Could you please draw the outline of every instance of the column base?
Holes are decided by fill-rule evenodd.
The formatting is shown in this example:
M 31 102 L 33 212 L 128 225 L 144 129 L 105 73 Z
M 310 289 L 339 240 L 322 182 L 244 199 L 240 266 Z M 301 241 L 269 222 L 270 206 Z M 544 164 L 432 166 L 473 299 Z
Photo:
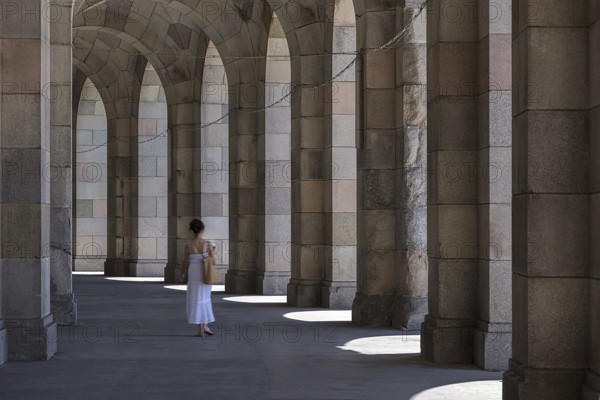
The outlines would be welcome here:
M 256 286 L 257 276 L 255 271 L 251 271 L 229 270 L 225 276 L 225 292 L 235 294 L 256 294 Z
M 582 390 L 582 400 L 600 400 L 600 391 L 597 391 L 590 388 L 586 386 L 584 386 Z
M 53 321 L 51 314 L 42 319 L 26 320 L 5 320 L 7 330 L 8 342 L 8 360 L 15 361 L 42 361 L 51 359 L 55 354 L 57 350 L 57 325 Z
M 335 309 L 348 310 L 352 309 L 354 299 L 356 295 L 356 282 L 326 282 L 322 287 L 322 292 L 321 296 L 322 302 L 322 307 L 330 309 Z
M 218 264 L 215 266 L 220 275 L 221 279 L 220 283 L 218 284 L 225 285 L 225 281 L 229 268 L 228 264 Z
M 361 293 L 357 293 L 352 305 L 352 321 L 355 325 L 377 327 L 390 327 L 392 324 L 392 314 L 395 298 L 393 295 L 370 295 Z
M 264 295 L 286 295 L 288 282 L 290 281 L 291 273 L 290 271 L 265 271 L 257 273 L 256 283 L 257 293 Z
M 474 332 L 474 360 L 476 365 L 481 368 L 488 371 L 506 371 L 508 368 L 508 362 L 512 352 L 512 324 L 492 324 L 478 321 L 477 326 Z
M 503 400 L 582 400 L 582 386 L 585 380 L 585 370 L 537 369 L 529 368 L 512 359 L 509 362 L 509 370 L 503 376 Z M 583 400 L 588 400 L 584 396 Z
M 104 272 L 105 276 L 121 277 L 125 277 L 129 276 L 129 262 L 125 260 L 121 260 L 117 259 L 109 260 L 107 259 L 104 264 Z
M 104 267 L 104 272 L 106 276 L 131 277 L 165 277 L 165 268 L 166 260 L 130 260 L 114 259 L 112 260 L 106 260 Z
M 167 260 L 134 260 L 129 263 L 129 276 L 136 277 L 165 277 L 165 265 L 167 264 Z
M 468 320 L 442 319 L 435 319 L 431 316 L 427 315 L 422 326 L 421 335 L 421 347 L 422 355 L 428 360 L 434 363 L 445 364 L 469 364 L 473 363 L 473 347 L 474 325 L 473 321 Z
M 163 271 L 164 279 L 165 283 L 174 284 L 179 284 L 180 266 L 172 264 L 167 264 Z
M 4 323 L 1 319 L 0 322 L 0 365 L 5 364 L 8 359 L 8 348 L 7 335 L 7 331 L 4 327 Z
M 83 271 L 88 272 L 103 272 L 106 260 L 106 256 L 97 257 L 77 256 L 73 256 L 73 271 L 77 271 L 79 272 Z
M 588 372 L 585 385 L 583 387 L 582 392 L 582 400 L 600 400 L 600 376 L 592 372 Z
M 314 281 L 291 279 L 287 287 L 287 301 L 288 305 L 298 307 L 322 307 L 322 302 L 321 296 L 322 294 L 322 281 Z
M 392 312 L 392 326 L 398 329 L 413 332 L 419 332 L 423 323 L 428 310 L 428 298 L 426 297 L 405 295 L 397 295 L 394 300 Z
M 51 309 L 54 321 L 59 325 L 76 325 L 77 321 L 77 303 L 75 298 L 73 294 L 68 294 L 66 295 L 56 295 L 51 297 Z

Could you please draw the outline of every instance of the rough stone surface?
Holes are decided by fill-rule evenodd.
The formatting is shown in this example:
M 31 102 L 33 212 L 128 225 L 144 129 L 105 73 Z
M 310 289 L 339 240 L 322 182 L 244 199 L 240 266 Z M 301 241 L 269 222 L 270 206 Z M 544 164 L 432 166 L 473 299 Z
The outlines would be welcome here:
M 318 307 L 322 305 L 322 296 L 323 290 L 320 282 L 306 280 L 298 281 L 292 278 L 287 288 L 287 301 L 289 305 L 300 307 Z
M 392 315 L 393 305 L 395 300 L 394 296 L 367 295 L 358 293 L 353 301 L 352 310 L 352 317 L 353 323 L 362 326 L 392 326 Z
M 71 274 L 72 268 L 72 247 L 73 235 L 72 212 L 73 192 L 72 183 L 73 179 L 72 146 L 73 129 L 72 104 L 71 88 L 72 72 L 70 67 L 72 63 L 72 49 L 70 45 L 72 37 L 71 11 L 71 3 L 59 4 L 54 1 L 50 5 L 61 17 L 50 20 L 51 65 L 50 74 L 51 87 L 54 93 L 60 93 L 52 100 L 50 108 L 50 144 L 52 171 L 50 190 L 51 200 L 50 225 L 51 232 L 50 243 L 52 253 L 50 262 L 51 274 L 51 308 L 55 321 L 60 324 L 71 324 L 76 322 L 76 303 L 73 295 Z
M 475 351 L 474 358 L 474 363 L 482 369 L 490 371 L 504 371 L 508 369 L 508 361 L 511 355 L 512 349 L 512 325 L 508 324 L 502 325 L 486 326 L 484 331 L 480 326 L 475 330 L 474 337 L 474 347 Z
M 257 276 L 257 293 L 265 295 L 285 295 L 287 292 L 287 286 L 289 282 L 291 276 L 290 272 L 285 271 L 283 272 L 272 271 L 270 272 L 265 272 L 263 276 L 259 273 Z
M 403 295 L 401 296 L 396 296 L 393 306 L 392 317 L 392 326 L 393 326 L 399 329 L 413 332 L 420 331 L 423 322 L 428 309 L 428 297 L 409 296 Z
M 8 359 L 8 346 L 7 331 L 4 327 L 4 325 L 3 320 L 0 324 L 1 324 L 2 328 L 0 328 L 0 365 L 4 364 Z
M 61 326 L 66 325 L 73 325 L 77 323 L 77 302 L 74 294 L 72 292 L 70 295 L 52 296 L 51 301 L 51 307 L 54 319 L 57 324 Z
M 235 271 L 229 270 L 225 276 L 225 285 L 227 293 L 244 294 L 252 294 L 256 293 L 257 280 L 255 271 Z
M 352 285 L 344 286 L 344 284 L 332 283 L 329 285 L 324 285 L 322 289 L 321 300 L 322 298 L 322 307 L 333 309 L 337 309 L 348 310 L 352 309 L 353 302 L 356 295 L 356 285 Z
M 167 264 L 167 260 L 138 260 L 129 264 L 129 276 L 138 277 L 163 277 L 164 275 L 165 265 Z
M 51 359 L 57 351 L 57 325 L 52 320 L 52 316 L 44 319 L 28 320 L 30 319 L 16 320 L 7 320 L 6 324 L 8 340 L 8 359 L 11 361 L 43 361 Z
M 503 400 L 525 399 L 528 400 L 540 399 L 542 398 L 551 400 L 568 399 L 582 399 L 582 388 L 585 378 L 584 372 L 580 371 L 573 371 L 538 369 L 529 368 L 512 360 L 510 362 L 510 369 L 503 375 Z
M 421 333 L 421 347 L 423 356 L 435 363 L 444 364 L 473 363 L 474 332 L 472 322 L 463 320 L 433 320 L 427 315 L 422 326 Z

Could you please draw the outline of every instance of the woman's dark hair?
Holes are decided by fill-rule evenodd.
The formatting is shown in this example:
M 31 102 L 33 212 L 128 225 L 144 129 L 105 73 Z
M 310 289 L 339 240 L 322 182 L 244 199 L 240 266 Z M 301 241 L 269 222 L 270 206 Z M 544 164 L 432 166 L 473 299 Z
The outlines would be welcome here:
M 204 231 L 205 227 L 202 221 L 198 219 L 194 219 L 190 222 L 189 227 L 189 229 L 197 235 L 200 232 Z

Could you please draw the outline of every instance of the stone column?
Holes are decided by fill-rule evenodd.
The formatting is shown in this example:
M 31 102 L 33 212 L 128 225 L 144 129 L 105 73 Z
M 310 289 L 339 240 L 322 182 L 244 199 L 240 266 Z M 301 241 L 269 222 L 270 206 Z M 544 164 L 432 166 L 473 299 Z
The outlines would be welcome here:
M 427 189 L 427 115 L 426 94 L 427 88 L 426 65 L 426 9 L 419 10 L 420 2 L 413 2 L 410 7 L 398 7 L 396 13 L 396 30 L 406 32 L 404 38 L 396 51 L 396 180 L 396 219 L 397 223 L 396 242 L 398 270 L 397 279 L 398 284 L 392 311 L 392 326 L 410 331 L 418 331 L 427 311 Z
M 478 138 L 476 85 L 477 77 L 478 23 L 475 4 L 464 1 L 456 2 L 458 21 L 446 16 L 442 0 L 433 0 L 428 5 L 427 21 L 428 71 L 428 162 L 429 166 L 428 197 L 429 307 L 429 311 L 422 329 L 422 352 L 428 360 L 441 363 L 473 363 L 473 332 L 477 310 L 478 294 L 478 198 L 477 182 Z
M 51 82 L 50 137 L 51 163 L 50 173 L 51 189 L 51 210 L 50 215 L 51 233 L 50 237 L 51 261 L 51 299 L 52 313 L 57 323 L 67 325 L 77 323 L 77 306 L 72 287 L 73 226 L 72 203 L 72 177 L 73 173 L 72 158 L 72 89 L 71 85 L 72 75 L 71 26 L 71 3 L 57 0 L 50 1 L 53 18 L 50 25 L 51 59 L 51 67 L 50 78 Z
M 258 266 L 260 252 L 259 233 L 261 206 L 260 196 L 264 182 L 263 166 L 259 161 L 258 136 L 264 127 L 264 113 L 256 110 L 263 108 L 264 100 L 263 92 L 264 82 L 249 80 L 257 77 L 254 64 L 257 60 L 241 59 L 234 64 L 225 67 L 248 73 L 247 82 L 230 82 L 230 118 L 230 167 L 229 190 L 230 197 L 229 206 L 230 218 L 229 222 L 230 242 L 230 266 L 225 278 L 226 291 L 232 293 L 256 293 Z
M 479 139 L 477 167 L 479 232 L 478 257 L 478 283 L 479 287 L 477 320 L 474 335 L 474 362 L 483 369 L 501 371 L 506 370 L 511 352 L 511 339 L 512 323 L 511 244 L 512 170 L 511 104 L 512 88 L 511 63 L 511 0 L 480 1 L 479 10 L 479 32 L 478 55 L 479 60 L 478 111 Z
M 299 54 L 291 56 L 293 95 L 292 103 L 292 137 L 291 141 L 292 181 L 292 220 L 291 277 L 287 292 L 288 304 L 301 307 L 318 307 L 322 305 L 323 280 L 325 276 L 325 265 L 330 246 L 326 245 L 327 231 L 327 219 L 325 204 L 326 187 L 325 178 L 325 139 L 330 131 L 328 112 L 324 104 L 325 90 L 321 85 L 331 77 L 331 59 L 322 54 L 321 44 L 317 40 L 303 43 L 303 48 Z M 323 23 L 315 22 L 308 29 L 297 32 L 300 38 L 312 35 L 322 41 Z M 317 28 L 319 33 L 310 30 Z
M 507 400 L 536 399 L 561 400 L 600 399 L 599 369 L 598 302 L 598 200 L 598 72 L 599 38 L 598 23 L 599 11 L 594 2 L 578 1 L 573 3 L 539 4 L 520 0 L 513 3 L 513 74 L 515 87 L 513 101 L 513 148 L 515 175 L 513 187 L 513 351 L 508 372 L 504 375 L 503 398 Z
M 508 10 L 511 6 L 507 1 L 495 2 L 479 1 L 479 7 L 468 1 L 453 2 L 453 13 L 440 0 L 428 3 L 428 119 L 429 207 L 428 211 L 429 277 L 429 313 L 423 326 L 422 351 L 427 358 L 437 363 L 469 363 L 474 361 L 483 368 L 498 370 L 505 369 L 510 350 L 510 261 L 510 139 L 508 135 L 511 80 L 508 66 L 510 61 Z
M 426 358 L 436 363 L 473 363 L 473 332 L 477 310 L 479 281 L 477 255 L 478 227 L 477 168 L 478 150 L 477 101 L 476 95 L 477 75 L 478 20 L 472 3 L 461 1 L 454 3 L 460 9 L 458 20 L 449 19 L 445 13 L 442 0 L 433 0 L 428 5 L 427 21 L 428 107 L 428 161 L 429 169 L 427 222 L 429 262 L 429 311 L 422 328 L 421 351 Z
M 201 215 L 201 133 L 199 128 L 200 124 L 200 102 L 189 102 L 189 96 L 179 96 L 175 94 L 174 99 L 180 99 L 181 103 L 176 103 L 177 100 L 169 101 L 168 111 L 169 131 L 169 151 L 170 155 L 168 181 L 169 198 L 168 231 L 168 262 L 165 272 L 165 282 L 176 283 L 179 275 L 185 244 L 193 237 L 189 227 L 189 222 Z M 165 88 L 168 99 L 170 91 L 175 91 L 175 88 Z
M 0 28 L 2 69 L 1 73 L 2 87 L 1 129 L 2 189 L 1 221 L 2 261 L 2 307 L 7 330 L 8 356 L 9 360 L 47 360 L 56 353 L 56 325 L 51 314 L 50 289 L 50 218 L 51 212 L 50 181 L 44 178 L 44 170 L 50 164 L 50 103 L 48 92 L 50 81 L 50 30 L 49 21 L 42 17 L 41 10 L 48 5 L 47 1 L 28 1 L 18 2 L 2 0 L 0 6 L 4 12 L 5 20 Z M 0 362 L 6 358 L 4 346 L 0 346 Z M 0 325 L 0 343 L 4 343 L 4 332 Z
M 129 276 L 131 268 L 136 264 L 139 252 L 138 243 L 138 201 L 139 189 L 138 132 L 139 125 L 138 118 L 140 89 L 146 60 L 138 55 L 138 65 L 134 71 L 120 71 L 123 77 L 102 90 L 110 94 L 112 103 L 106 106 L 108 119 L 107 126 L 108 140 L 107 149 L 108 173 L 107 196 L 107 260 L 105 264 L 105 276 Z
M 202 217 L 202 196 L 201 191 L 203 182 L 202 175 L 202 131 L 201 127 L 202 119 L 202 79 L 206 53 L 209 40 L 206 36 L 201 35 L 197 42 L 195 54 L 197 58 L 193 66 L 185 67 L 190 69 L 187 79 L 179 82 L 170 75 L 172 71 L 177 77 L 177 68 L 156 69 L 158 73 L 166 78 L 162 79 L 172 83 L 164 86 L 168 109 L 168 180 L 168 263 L 165 269 L 165 282 L 176 283 L 179 275 L 184 253 L 185 244 L 193 238 L 193 234 L 189 229 L 189 224 L 192 219 Z M 213 229 L 207 225 L 207 230 Z
M 337 3 L 333 14 L 332 71 L 333 83 L 328 87 L 332 91 L 325 95 L 324 102 L 331 107 L 331 132 L 326 134 L 324 143 L 325 151 L 324 165 L 326 226 L 327 227 L 326 244 L 329 248 L 326 253 L 325 259 L 324 280 L 322 286 L 322 306 L 327 308 L 350 309 L 356 293 L 356 249 L 357 233 L 356 197 L 357 188 L 356 177 L 357 167 L 355 110 L 356 106 L 355 66 L 351 67 L 341 75 L 337 76 L 353 60 L 356 49 L 356 19 L 352 0 L 342 0 Z
M 583 389 L 582 400 L 592 400 L 600 398 L 600 246 L 596 245 L 600 242 L 600 10 L 597 6 L 592 8 L 593 12 L 588 17 L 590 22 L 589 33 L 589 80 L 587 84 L 590 90 L 589 107 L 590 140 L 589 144 L 590 154 L 590 219 L 590 241 L 591 247 L 590 251 L 589 310 L 588 317 L 590 326 L 589 361 L 589 368 L 586 378 L 586 383 Z
M 361 325 L 392 326 L 394 302 L 397 294 L 399 253 L 397 248 L 396 173 L 396 55 L 393 47 L 384 50 L 368 51 L 362 55 L 357 66 L 358 84 L 358 131 L 356 144 L 358 153 L 358 205 L 357 294 L 353 304 L 353 323 Z M 392 8 L 383 11 L 377 10 L 377 6 L 369 3 L 373 9 L 365 10 L 357 9 L 358 49 L 376 49 L 392 39 L 396 33 L 396 10 Z
M 138 168 L 139 176 L 137 260 L 133 261 L 130 267 L 130 276 L 148 276 L 163 277 L 165 267 L 167 263 L 167 207 L 168 191 L 167 186 L 168 158 L 167 107 L 165 94 L 158 75 L 150 63 L 147 63 L 140 94 L 139 113 L 138 154 Z
M 73 181 L 73 213 L 74 217 L 73 230 L 74 237 L 73 254 L 73 271 L 103 271 L 107 256 L 107 118 L 103 100 L 91 80 L 82 72 L 78 72 L 74 81 L 74 92 L 73 101 L 78 103 L 73 105 L 74 118 L 73 143 L 74 174 Z
M 8 351 L 7 330 L 5 326 L 4 318 L 3 305 L 3 289 L 2 276 L 3 266 L 0 261 L 0 365 L 4 364 L 8 358 Z M 1 208 L 0 210 L 0 217 L 1 215 Z
M 260 146 L 261 158 L 264 162 L 265 179 L 264 184 L 264 215 L 261 215 L 261 248 L 257 279 L 257 292 L 262 294 L 281 295 L 286 293 L 291 273 L 290 255 L 291 231 L 291 167 L 290 156 L 291 114 L 290 99 L 276 103 L 291 90 L 291 70 L 289 49 L 285 33 L 277 17 L 274 13 L 270 26 L 266 66 L 265 106 L 269 107 L 265 112 L 265 129 L 260 138 Z
M 138 254 L 136 213 L 137 209 L 137 192 L 138 166 L 136 154 L 138 121 L 136 116 L 108 118 L 107 128 L 108 138 L 108 149 L 107 166 L 108 172 L 107 181 L 107 259 L 105 263 L 105 276 L 130 276 L 130 264 L 136 260 Z
M 302 1 L 293 3 L 285 3 L 278 12 L 289 42 L 291 55 L 292 110 L 291 159 L 292 195 L 291 276 L 287 295 L 289 304 L 302 307 L 350 308 L 355 292 L 355 256 L 356 245 L 355 158 L 353 133 L 354 95 L 354 74 L 350 71 L 335 77 L 345 66 L 346 57 L 333 57 L 332 52 L 353 48 L 354 19 L 351 2 L 344 1 L 336 3 Z M 294 13 L 300 12 L 307 17 L 300 19 L 288 18 L 295 7 Z M 335 14 L 343 8 L 343 12 Z

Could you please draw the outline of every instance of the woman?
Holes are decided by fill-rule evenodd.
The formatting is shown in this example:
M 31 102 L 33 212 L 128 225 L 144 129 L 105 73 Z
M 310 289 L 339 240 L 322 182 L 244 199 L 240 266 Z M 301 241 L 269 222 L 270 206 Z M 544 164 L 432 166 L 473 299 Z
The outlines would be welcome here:
M 187 291 L 187 315 L 189 324 L 198 324 L 198 332 L 195 336 L 205 337 L 205 334 L 211 335 L 215 334 L 208 328 L 208 324 L 215 321 L 211 301 L 211 293 L 212 285 L 203 284 L 203 260 L 210 256 L 215 264 L 217 260 L 214 253 L 214 249 L 212 245 L 204 239 L 204 231 L 205 227 L 201 220 L 195 219 L 190 222 L 189 229 L 194 233 L 195 237 L 192 241 L 188 242 L 185 247 L 180 280 L 183 281 L 187 273 L 188 278 Z

